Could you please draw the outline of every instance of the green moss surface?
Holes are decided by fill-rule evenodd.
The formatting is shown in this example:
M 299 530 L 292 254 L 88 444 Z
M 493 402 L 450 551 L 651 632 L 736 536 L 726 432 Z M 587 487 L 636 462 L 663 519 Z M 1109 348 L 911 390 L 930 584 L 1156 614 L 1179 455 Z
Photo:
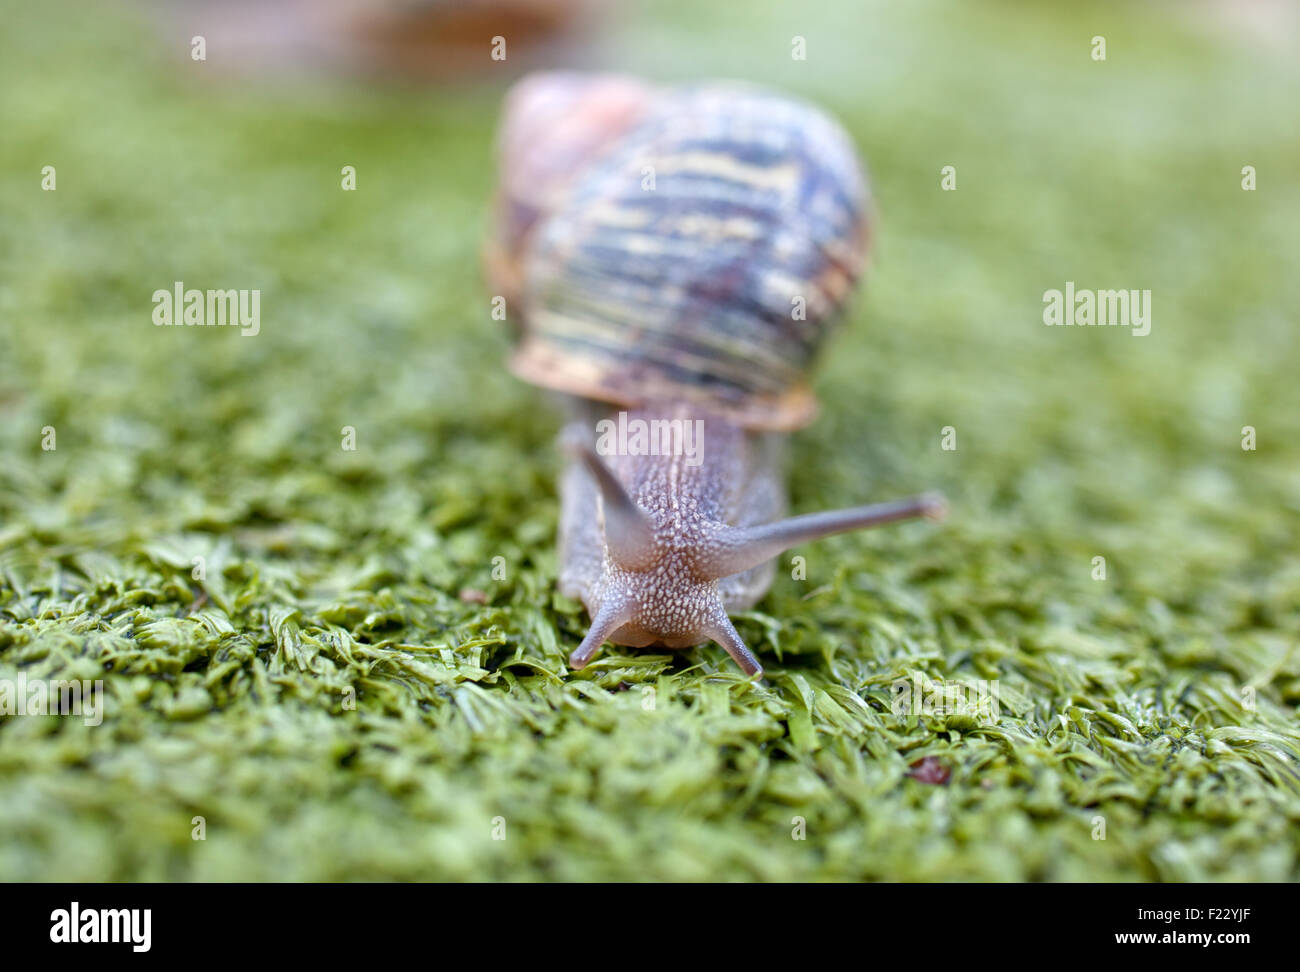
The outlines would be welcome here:
M 233 80 L 188 61 L 173 39 L 112 6 L 8 5 L 0 69 L 0 678 L 102 678 L 105 720 L 0 715 L 0 877 L 6 880 L 593 879 L 1294 880 L 1300 873 L 1300 361 L 1295 322 L 1300 300 L 1300 134 L 1295 125 L 1297 70 L 1269 39 L 1178 15 L 1175 6 L 844 2 L 821 5 L 653 3 L 584 48 L 584 59 L 664 78 L 741 76 L 803 93 L 843 119 L 868 161 L 879 206 L 878 246 L 867 286 L 816 376 L 823 415 L 793 440 L 792 497 L 799 512 L 943 488 L 954 510 L 945 525 L 915 524 L 805 546 L 806 578 L 783 566 L 771 595 L 736 624 L 769 669 L 765 684 L 747 683 L 716 645 L 674 654 L 615 649 L 578 674 L 564 666 L 588 619 L 555 592 L 556 412 L 501 367 L 509 335 L 490 315 L 478 261 L 491 187 L 490 141 L 504 78 L 434 88 Z M 152 325 L 150 294 L 178 279 L 188 286 L 261 289 L 262 333 Z M 1044 327 L 1042 293 L 1065 285 L 1152 290 L 1152 330 Z M 910 681 L 998 680 L 1000 718 L 894 713 L 890 685 Z M 923 756 L 949 769 L 946 785 L 908 776 Z M 358 191 L 340 191 L 341 166 L 357 167 Z M 940 190 L 942 166 L 957 167 L 957 192 Z M 792 36 L 808 38 L 808 61 L 790 59 Z M 1088 57 L 1095 34 L 1107 36 L 1107 61 Z M 1258 190 L 1241 190 L 1242 166 L 1256 166 Z M 40 190 L 44 165 L 57 167 L 57 191 Z M 1258 449 L 1242 450 L 1242 427 L 1256 428 Z

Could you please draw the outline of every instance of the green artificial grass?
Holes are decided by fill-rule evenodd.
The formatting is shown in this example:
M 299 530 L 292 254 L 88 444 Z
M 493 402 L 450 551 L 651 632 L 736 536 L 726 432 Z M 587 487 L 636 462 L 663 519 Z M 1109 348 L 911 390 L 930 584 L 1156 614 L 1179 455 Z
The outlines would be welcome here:
M 493 173 L 487 159 L 504 79 L 429 88 L 231 80 L 164 47 L 163 36 L 115 5 L 9 5 L 0 68 L 0 679 L 102 678 L 105 718 L 0 716 L 0 880 L 608 879 L 623 880 L 1293 880 L 1300 875 L 1300 405 L 1297 69 L 1269 39 L 1185 18 L 1179 5 L 840 2 L 827 5 L 654 3 L 583 49 L 587 60 L 666 79 L 735 75 L 789 89 L 823 104 L 848 126 L 868 162 L 879 206 L 879 241 L 867 285 L 816 376 L 823 414 L 793 439 L 791 490 L 797 512 L 944 489 L 952 517 L 807 545 L 803 580 L 784 557 L 773 592 L 736 624 L 769 669 L 764 684 L 746 682 L 716 644 L 679 653 L 612 649 L 581 673 L 564 666 L 588 623 L 579 605 L 556 595 L 557 412 L 501 366 L 508 342 L 478 268 Z M 262 333 L 152 325 L 151 294 L 179 280 L 194 288 L 260 288 Z M 1152 330 L 1044 327 L 1042 293 L 1066 284 L 1152 290 Z M 890 685 L 997 679 L 999 718 L 893 712 Z M 356 166 L 358 191 L 340 190 L 341 166 Z M 807 37 L 808 61 L 790 59 L 792 36 Z M 1095 34 L 1107 36 L 1106 62 L 1089 58 Z M 1256 166 L 1258 190 L 1241 190 L 1242 166 Z M 40 190 L 44 165 L 57 167 L 57 191 Z M 958 191 L 940 190 L 941 167 L 952 164 Z M 1256 428 L 1258 449 L 1242 450 L 1242 426 Z

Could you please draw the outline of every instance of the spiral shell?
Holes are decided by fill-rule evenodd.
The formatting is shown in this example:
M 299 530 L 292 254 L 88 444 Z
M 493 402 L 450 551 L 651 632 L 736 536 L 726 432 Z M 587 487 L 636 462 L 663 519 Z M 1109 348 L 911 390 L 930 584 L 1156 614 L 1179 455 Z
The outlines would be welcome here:
M 816 410 L 806 373 L 862 269 L 868 242 L 866 185 L 850 141 L 836 123 L 807 104 L 739 84 L 720 83 L 654 91 L 623 86 L 614 97 L 616 124 L 594 124 L 576 156 L 571 151 L 513 236 L 501 265 L 515 268 L 511 281 L 522 308 L 522 334 L 510 366 L 524 380 L 580 396 L 632 407 L 655 401 L 691 401 L 751 429 L 789 429 L 807 423 Z M 601 80 L 594 80 L 581 101 L 600 103 Z M 549 151 L 543 138 L 531 150 L 539 158 Z M 512 122 L 508 116 L 503 139 L 509 144 Z

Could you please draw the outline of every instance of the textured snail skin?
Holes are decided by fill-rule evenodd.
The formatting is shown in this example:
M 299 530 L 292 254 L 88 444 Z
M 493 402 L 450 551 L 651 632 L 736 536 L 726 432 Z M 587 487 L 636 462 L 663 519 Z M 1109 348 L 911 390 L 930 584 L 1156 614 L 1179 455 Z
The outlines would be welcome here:
M 713 640 L 723 646 L 747 675 L 761 675 L 762 667 L 729 620 L 729 612 L 749 608 L 765 594 L 774 576 L 773 557 L 794 545 L 825 536 L 920 516 L 936 519 L 945 515 L 944 500 L 932 493 L 906 500 L 781 519 L 785 506 L 782 439 L 778 434 L 750 432 L 717 415 L 703 415 L 691 405 L 652 405 L 626 414 L 627 423 L 701 422 L 702 431 L 696 463 L 685 455 L 619 454 L 601 457 L 594 447 L 590 414 L 567 425 L 561 439 L 573 458 L 563 477 L 560 534 L 561 592 L 581 599 L 593 618 L 592 629 L 569 659 L 573 668 L 583 668 L 605 641 L 636 647 L 656 645 L 677 649 Z
M 581 668 L 605 639 L 628 647 L 659 644 L 679 649 L 712 640 L 723 645 L 748 675 L 762 670 L 731 624 L 727 612 L 751 607 L 766 592 L 775 571 L 771 562 L 722 578 L 707 576 L 708 554 L 718 552 L 720 527 L 757 525 L 780 518 L 785 507 L 782 467 L 783 442 L 775 435 L 749 434 L 725 420 L 710 416 L 704 422 L 699 465 L 691 465 L 684 456 L 615 455 L 602 458 L 624 491 L 649 522 L 653 532 L 653 551 L 641 564 L 621 565 L 611 553 L 606 540 L 607 504 L 589 468 L 579 457 L 571 462 L 563 478 L 560 536 L 560 590 L 583 601 L 594 620 L 592 631 L 570 661 Z M 693 421 L 701 416 L 689 407 L 671 405 L 628 412 L 628 421 Z M 564 441 L 594 445 L 593 423 L 579 420 L 565 428 Z
M 604 643 L 679 649 L 715 640 L 749 676 L 763 671 L 729 619 L 729 612 L 751 607 L 770 587 L 776 555 L 802 542 L 913 517 L 943 515 L 943 500 L 935 495 L 784 519 L 783 432 L 806 424 L 816 411 L 806 372 L 852 290 L 868 251 L 868 195 L 853 145 L 835 122 L 811 106 L 746 86 L 723 83 L 662 90 L 622 76 L 531 75 L 510 95 L 500 142 L 503 172 L 485 264 L 494 287 L 522 310 L 511 370 L 529 382 L 566 393 L 574 414 L 561 439 L 571 458 L 561 484 L 560 589 L 583 602 L 592 616 L 592 628 L 570 658 L 572 668 L 584 668 Z M 598 423 L 619 414 L 629 423 L 687 423 L 702 430 L 696 450 L 599 449 Z

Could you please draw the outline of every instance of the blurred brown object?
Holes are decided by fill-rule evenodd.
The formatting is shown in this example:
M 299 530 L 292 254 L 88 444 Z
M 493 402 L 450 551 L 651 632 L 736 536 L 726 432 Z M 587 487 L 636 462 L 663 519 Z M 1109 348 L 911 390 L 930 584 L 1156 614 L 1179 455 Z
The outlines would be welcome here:
M 328 32 L 349 39 L 359 60 L 388 72 L 411 76 L 441 77 L 466 75 L 509 64 L 512 57 L 528 57 L 534 50 L 569 31 L 589 14 L 585 0 L 326 0 L 310 6 Z M 495 38 L 504 40 L 507 57 L 494 62 L 492 55 Z
M 154 4 L 159 20 L 185 35 L 205 37 L 208 64 L 219 73 L 254 74 L 322 70 L 327 72 L 431 81 L 513 77 L 552 59 L 576 60 L 583 47 L 580 41 L 595 20 L 595 0 L 186 0 Z
M 932 756 L 927 756 L 911 763 L 909 771 L 906 775 L 920 782 L 935 785 L 944 785 L 949 782 L 951 771 L 942 761 Z

